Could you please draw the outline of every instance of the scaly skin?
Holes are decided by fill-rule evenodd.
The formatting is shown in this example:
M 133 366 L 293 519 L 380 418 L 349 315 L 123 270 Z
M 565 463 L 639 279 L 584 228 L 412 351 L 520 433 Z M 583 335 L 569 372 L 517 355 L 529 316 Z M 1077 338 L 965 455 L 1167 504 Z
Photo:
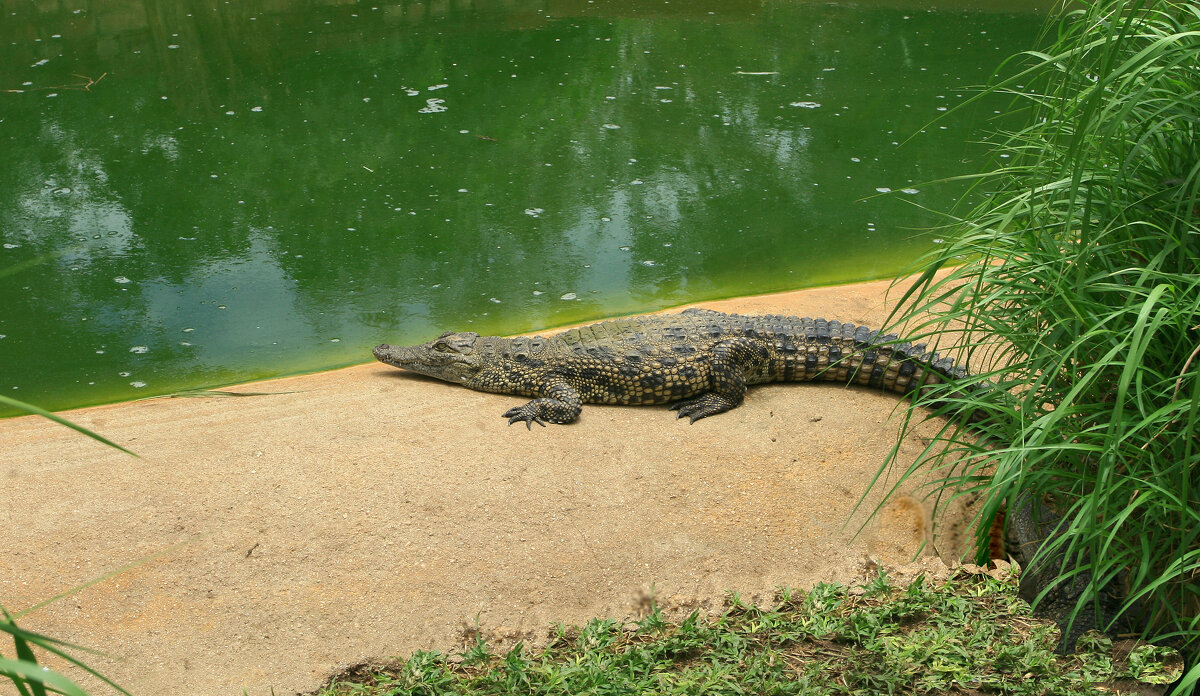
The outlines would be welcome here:
M 836 381 L 903 393 L 966 375 L 949 360 L 925 351 L 925 346 L 896 342 L 896 336 L 881 336 L 867 328 L 820 319 L 729 314 L 693 308 L 679 314 L 628 318 L 589 325 L 548 337 L 516 338 L 484 337 L 474 333 L 447 332 L 433 341 L 415 346 L 376 346 L 374 356 L 385 363 L 483 391 L 535 397 L 529 402 L 504 413 L 510 422 L 566 424 L 576 419 L 584 403 L 639 405 L 667 403 L 692 422 L 739 406 L 749 385 L 769 382 Z
M 1056 583 L 1057 576 L 1062 572 L 1082 565 L 1080 554 L 1067 554 L 1063 548 L 1058 548 L 1036 563 L 1031 562 L 1042 545 L 1061 538 L 1063 519 L 1054 509 L 1053 501 L 1041 500 L 1036 501 L 1027 493 L 1022 493 L 1007 512 L 1005 549 L 1021 566 L 1019 596 L 1031 604 L 1037 603 L 1037 614 L 1053 618 L 1060 626 L 1061 634 L 1057 652 L 1072 653 L 1082 633 L 1095 629 L 1111 634 L 1136 633 L 1145 620 L 1140 600 L 1128 611 L 1122 612 L 1127 593 L 1128 570 L 1122 570 L 1101 586 L 1096 594 L 1071 621 L 1071 616 L 1081 596 L 1087 592 L 1095 577 L 1090 571 L 1083 571 Z

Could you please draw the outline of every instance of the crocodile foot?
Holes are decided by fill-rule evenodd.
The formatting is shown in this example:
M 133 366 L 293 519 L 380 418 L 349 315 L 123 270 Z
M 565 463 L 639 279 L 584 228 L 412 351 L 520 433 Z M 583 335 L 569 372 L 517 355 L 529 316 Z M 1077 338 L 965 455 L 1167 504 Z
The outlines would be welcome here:
M 525 422 L 529 430 L 534 422 L 544 426 L 548 423 L 563 424 L 571 422 L 579 415 L 581 408 L 581 400 L 577 393 L 569 387 L 560 385 L 547 390 L 555 396 L 534 399 L 523 405 L 506 411 L 503 416 L 509 419 L 509 425 L 519 421 Z
M 681 400 L 670 405 L 671 410 L 678 411 L 677 418 L 689 417 L 691 424 L 700 419 L 732 409 L 738 405 L 719 395 L 711 392 L 694 399 Z

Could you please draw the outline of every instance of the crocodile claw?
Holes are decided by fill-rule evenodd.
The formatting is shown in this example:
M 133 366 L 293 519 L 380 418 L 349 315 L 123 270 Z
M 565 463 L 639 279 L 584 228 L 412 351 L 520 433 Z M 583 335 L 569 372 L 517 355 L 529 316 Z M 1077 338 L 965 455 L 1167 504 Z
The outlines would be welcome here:
M 674 403 L 670 407 L 671 410 L 677 411 L 677 419 L 688 417 L 691 425 L 697 420 L 710 414 L 698 412 L 701 410 L 700 405 L 696 404 L 694 400 L 689 401 L 682 401 Z
M 508 423 L 510 426 L 516 422 L 525 422 L 527 429 L 531 429 L 531 425 L 535 422 L 544 427 L 546 424 L 540 417 L 525 406 L 520 406 L 508 410 L 501 416 L 509 418 Z

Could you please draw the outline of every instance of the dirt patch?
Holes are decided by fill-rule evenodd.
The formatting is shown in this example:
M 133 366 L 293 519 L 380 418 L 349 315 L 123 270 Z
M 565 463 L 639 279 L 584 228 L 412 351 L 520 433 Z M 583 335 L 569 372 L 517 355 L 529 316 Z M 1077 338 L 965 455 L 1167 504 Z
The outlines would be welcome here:
M 543 636 L 551 622 L 580 623 L 594 616 L 629 617 L 644 609 L 651 595 L 673 607 L 719 607 L 727 590 L 754 602 L 770 602 L 777 587 L 854 580 L 867 562 L 906 563 L 922 548 L 949 553 L 961 548 L 967 511 L 958 508 L 943 526 L 950 534 L 933 538 L 927 491 L 910 482 L 870 521 L 880 493 L 853 509 L 896 435 L 896 397 L 830 385 L 770 385 L 753 389 L 742 408 L 689 425 L 664 408 L 586 407 L 577 424 L 544 428 L 508 427 L 499 415 L 522 399 L 474 392 L 373 365 L 251 385 L 245 390 L 291 392 L 245 399 L 165 399 L 80 410 L 67 415 L 142 455 L 136 460 L 38 418 L 0 421 L 5 506 L 0 506 L 0 603 L 15 611 L 142 559 L 151 559 L 24 617 L 23 626 L 118 656 L 92 662 L 135 693 L 258 694 L 310 691 L 340 666 L 405 654 L 419 648 L 454 648 L 468 629 L 515 640 Z M 702 304 L 725 311 L 818 315 L 872 325 L 886 317 L 883 282 Z M 924 446 L 915 438 L 901 447 L 910 459 Z

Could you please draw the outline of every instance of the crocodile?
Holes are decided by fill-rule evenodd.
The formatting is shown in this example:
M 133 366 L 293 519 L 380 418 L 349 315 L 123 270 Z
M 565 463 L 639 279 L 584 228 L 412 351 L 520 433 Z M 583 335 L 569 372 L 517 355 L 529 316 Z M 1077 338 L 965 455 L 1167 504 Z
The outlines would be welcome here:
M 574 328 L 552 336 L 501 338 L 469 332 L 447 332 L 432 341 L 414 346 L 378 345 L 373 355 L 384 363 L 482 391 L 534 397 L 530 402 L 504 412 L 509 423 L 567 424 L 579 417 L 583 403 L 633 405 L 667 404 L 692 422 L 735 408 L 743 402 L 747 386 L 771 382 L 836 381 L 910 395 L 927 385 L 964 378 L 966 370 L 920 345 L 899 341 L 898 337 L 840 321 L 776 315 L 743 315 L 693 308 L 680 313 L 623 318 Z

